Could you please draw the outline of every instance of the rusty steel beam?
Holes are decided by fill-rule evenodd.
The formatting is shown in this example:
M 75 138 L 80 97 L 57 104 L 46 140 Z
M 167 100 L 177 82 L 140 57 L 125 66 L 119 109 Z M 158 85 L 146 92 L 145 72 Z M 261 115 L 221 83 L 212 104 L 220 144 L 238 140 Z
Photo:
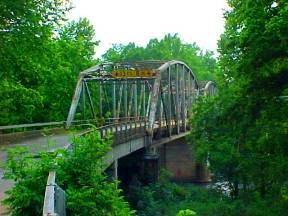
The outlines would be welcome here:
M 74 117 L 77 107 L 79 100 L 81 94 L 82 88 L 83 83 L 82 83 L 84 75 L 81 72 L 80 75 L 79 75 L 76 87 L 70 108 L 66 123 L 66 128 L 68 129 L 71 125 L 72 120 L 73 122 Z

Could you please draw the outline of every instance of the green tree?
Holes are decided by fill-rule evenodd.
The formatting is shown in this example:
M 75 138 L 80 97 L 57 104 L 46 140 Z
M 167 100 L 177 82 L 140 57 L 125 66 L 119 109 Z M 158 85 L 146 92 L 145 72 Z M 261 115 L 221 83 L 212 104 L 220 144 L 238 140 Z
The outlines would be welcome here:
M 152 60 L 179 60 L 184 62 L 190 66 L 195 74 L 196 74 L 198 79 L 202 79 L 213 80 L 218 70 L 217 68 L 216 61 L 213 56 L 213 53 L 209 51 L 203 52 L 195 43 L 189 44 L 183 43 L 177 34 L 172 35 L 168 34 L 163 37 L 160 41 L 157 39 L 151 39 L 148 44 L 144 47 L 140 47 L 135 45 L 134 43 L 130 43 L 126 45 L 118 44 L 120 45 L 115 45 L 106 52 L 101 58 L 105 61 L 129 61 Z
M 0 85 L 2 89 L 0 96 L 0 110 L 6 112 L 0 116 L 0 124 L 13 124 L 33 121 L 36 117 L 42 107 L 43 98 L 37 87 L 43 83 L 43 65 L 47 65 L 49 60 L 46 56 L 46 50 L 49 46 L 49 42 L 52 35 L 52 29 L 59 25 L 57 24 L 63 21 L 65 13 L 69 10 L 67 1 L 52 0 L 46 1 L 34 1 L 30 0 L 26 1 L 21 0 L 13 1 L 4 0 L 0 2 L 0 7 L 1 11 L 0 16 L 0 56 L 1 60 L 0 65 Z M 30 110 L 26 108 L 29 104 Z
M 0 84 L 1 88 L 0 99 L 0 125 L 39 122 L 58 120 L 64 120 L 67 114 L 75 85 L 79 72 L 95 63 L 94 59 L 95 49 L 99 42 L 94 39 L 95 34 L 93 28 L 86 18 L 66 23 L 65 15 L 70 9 L 69 1 L 55 0 L 25 1 L 21 0 L 11 1 L 0 1 L 0 45 Z
M 103 167 L 102 160 L 109 150 L 111 142 L 109 138 L 101 139 L 98 131 L 94 131 L 83 137 L 74 137 L 73 144 L 70 150 L 59 150 L 53 153 L 40 153 L 40 157 L 36 160 L 25 148 L 19 148 L 13 149 L 9 152 L 7 166 L 5 172 L 5 178 L 15 180 L 15 186 L 8 191 L 8 198 L 4 201 L 8 206 L 12 215 L 42 215 L 42 210 L 46 183 L 49 171 L 53 169 L 56 170 L 56 180 L 58 185 L 66 191 L 67 213 L 71 215 L 97 215 L 101 216 L 112 215 L 127 216 L 135 214 L 120 195 L 120 190 L 116 181 L 109 181 L 103 173 Z
M 228 0 L 230 8 L 225 14 L 226 28 L 219 42 L 220 64 L 223 74 L 218 80 L 218 93 L 214 98 L 200 99 L 192 109 L 193 115 L 191 119 L 192 129 L 191 142 L 195 149 L 200 160 L 204 160 L 208 156 L 211 163 L 211 168 L 217 178 L 228 182 L 231 187 L 233 197 L 239 197 L 239 192 L 247 199 L 251 199 L 250 193 L 263 198 L 274 196 L 277 203 L 283 203 L 281 191 L 287 183 L 287 174 L 288 158 L 287 149 L 288 143 L 287 127 L 288 123 L 285 117 L 288 113 L 287 102 L 282 96 L 287 96 L 288 80 L 288 59 L 287 55 L 288 31 L 288 5 L 287 1 L 276 1 Z
M 40 113 L 38 117 L 42 117 L 43 121 L 64 120 L 67 116 L 73 95 L 76 82 L 80 72 L 97 63 L 94 59 L 95 51 L 95 47 L 100 43 L 94 39 L 95 33 L 93 27 L 86 18 L 81 18 L 77 21 L 73 21 L 68 23 L 59 29 L 58 30 L 59 36 L 53 40 L 51 42 L 50 50 L 48 50 L 50 58 L 48 71 L 44 75 L 44 83 L 38 88 L 44 97 L 44 105 L 45 109 Z
M 177 215 L 178 216 L 194 216 L 197 214 L 195 212 L 189 209 L 185 209 L 187 210 L 180 210 Z

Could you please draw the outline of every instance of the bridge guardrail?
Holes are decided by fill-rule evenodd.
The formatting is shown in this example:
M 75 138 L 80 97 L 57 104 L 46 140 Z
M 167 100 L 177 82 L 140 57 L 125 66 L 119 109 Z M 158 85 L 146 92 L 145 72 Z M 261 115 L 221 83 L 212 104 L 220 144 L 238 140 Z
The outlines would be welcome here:
M 44 127 L 57 126 L 65 127 L 66 121 L 56 121 L 54 122 L 35 123 L 27 124 L 12 125 L 0 126 L 0 133 L 2 133 L 6 130 L 17 129 L 38 128 Z M 105 125 L 110 124 L 117 122 L 123 122 L 127 120 L 136 119 L 141 119 L 145 118 L 141 116 L 139 117 L 129 117 L 111 118 L 105 118 L 103 123 L 101 124 Z M 72 123 L 75 125 L 85 125 L 91 123 L 96 123 L 101 122 L 101 120 L 93 119 L 90 119 L 86 120 L 74 120 Z
M 12 131 L 12 134 L 14 131 L 12 130 L 17 129 L 21 129 L 24 131 L 28 129 L 28 131 L 31 127 L 33 131 L 34 128 L 40 128 L 53 126 L 64 127 L 66 123 L 66 121 L 60 121 L 56 122 L 52 122 L 38 123 L 24 124 L 14 125 L 0 126 L 0 133 L 5 133 L 3 132 L 8 131 L 8 133 Z M 96 121 L 95 119 L 91 119 L 87 120 L 76 120 L 72 122 L 76 125 L 81 125 L 93 122 L 97 122 Z
M 48 177 L 45 191 L 45 195 L 43 209 L 43 216 L 53 216 L 57 215 L 62 216 L 66 216 L 65 193 L 56 183 L 56 172 L 54 171 L 50 171 Z
M 131 138 L 131 135 L 136 134 L 141 130 L 141 134 L 142 132 L 146 133 L 147 121 L 145 117 L 137 118 L 129 118 L 113 119 L 116 120 L 113 124 L 104 125 L 96 129 L 99 131 L 101 138 L 105 137 L 109 132 L 114 132 L 115 139 L 113 145 L 116 145 L 124 141 L 127 141 L 127 139 Z M 66 216 L 65 197 L 65 193 L 56 183 L 56 171 L 50 171 L 48 176 L 43 207 L 43 216 L 53 216 L 51 215 Z M 161 128 L 156 129 L 166 128 L 168 122 L 164 122 L 166 123 L 162 125 L 158 124 Z M 176 121 L 172 119 L 171 125 L 175 127 L 176 130 Z M 90 130 L 80 134 L 81 137 L 92 131 Z
M 16 125 L 0 126 L 0 144 L 8 144 L 17 142 L 17 140 L 40 136 L 43 132 L 43 129 L 45 129 L 44 133 L 53 134 L 58 133 L 62 133 L 65 129 L 66 121 L 61 121 L 57 122 L 50 122 L 40 123 L 24 124 Z M 142 119 L 145 117 L 122 117 L 120 118 L 113 118 L 99 119 L 77 120 L 73 121 L 73 126 L 76 128 L 87 128 L 92 124 L 98 126 L 103 125 L 103 126 L 112 124 L 128 122 L 134 119 Z
M 62 216 L 66 216 L 65 196 L 65 192 L 56 184 L 56 171 L 50 171 L 48 176 L 47 181 L 45 192 L 43 207 L 43 216 L 50 216 L 55 215 Z M 129 118 L 117 118 L 113 119 L 116 123 L 102 126 L 96 129 L 99 131 L 101 138 L 105 136 L 110 132 L 115 132 L 117 136 L 125 136 L 125 140 L 128 139 L 128 134 L 131 134 L 131 130 L 135 129 L 134 132 L 137 133 L 137 128 L 143 128 L 145 133 L 146 122 L 145 117 Z M 92 131 L 90 130 L 79 134 L 82 136 Z M 114 142 L 115 145 L 122 139 L 116 138 L 118 142 Z M 132 125 L 134 122 L 134 128 Z M 130 133 L 127 132 L 130 131 Z

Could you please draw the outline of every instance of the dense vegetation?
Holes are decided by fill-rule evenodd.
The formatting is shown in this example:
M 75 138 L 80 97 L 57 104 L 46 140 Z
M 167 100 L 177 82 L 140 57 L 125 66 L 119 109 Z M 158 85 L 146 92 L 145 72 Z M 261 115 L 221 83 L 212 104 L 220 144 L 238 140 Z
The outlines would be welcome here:
M 174 35 L 168 34 L 161 40 L 155 39 L 151 39 L 145 47 L 141 47 L 137 46 L 133 43 L 129 43 L 128 45 L 123 45 L 121 44 L 115 45 L 111 48 L 102 56 L 104 61 L 130 61 L 153 60 L 179 60 L 185 62 L 193 71 L 196 75 L 198 79 L 203 80 L 214 80 L 218 71 L 217 68 L 216 61 L 213 56 L 213 52 L 209 51 L 204 51 L 199 48 L 196 43 L 191 44 L 183 43 L 177 34 Z
M 74 21 L 67 23 L 65 19 L 65 15 L 70 9 L 68 1 L 50 0 L 41 1 L 27 0 L 19 0 L 15 1 L 5 0 L 0 2 L 0 56 L 1 60 L 0 65 L 0 125 L 7 125 L 23 123 L 42 122 L 65 119 L 72 98 L 72 94 L 79 71 L 93 64 L 94 48 L 98 43 L 94 38 L 94 30 L 87 19 L 81 19 L 76 22 Z
M 212 184 L 207 185 L 177 184 L 169 182 L 169 176 L 164 173 L 157 183 L 146 186 L 141 185 L 141 183 L 136 180 L 132 182 L 129 188 L 129 192 L 127 198 L 132 208 L 136 210 L 136 214 L 140 216 L 176 216 L 180 215 L 191 216 L 195 215 L 204 216 L 237 216 L 242 215 L 265 216 L 269 216 L 286 215 L 285 209 L 278 203 L 271 205 L 274 201 L 271 199 L 257 199 L 250 203 L 241 201 L 241 199 L 235 200 L 230 197 L 219 188 Z
M 49 171 L 56 170 L 56 182 L 66 193 L 66 206 L 68 215 L 97 215 L 101 216 L 114 215 L 125 216 L 134 215 L 127 204 L 120 195 L 120 191 L 117 187 L 117 182 L 113 180 L 108 181 L 102 170 L 102 158 L 110 148 L 110 139 L 101 139 L 99 133 L 95 131 L 86 136 L 74 138 L 72 148 L 68 150 L 59 150 L 53 153 L 47 153 L 43 152 L 39 154 L 40 158 L 36 160 L 27 148 L 22 147 L 10 150 L 8 156 L 8 161 L 5 174 L 5 179 L 11 179 L 15 181 L 15 186 L 7 192 L 9 196 L 4 202 L 8 205 L 11 214 L 20 216 L 29 215 L 42 215 L 42 210 L 46 183 Z
M 255 202 L 257 200 L 271 200 L 271 210 L 282 205 L 283 209 L 277 215 L 287 215 L 288 159 L 288 102 L 285 98 L 288 94 L 288 4 L 286 0 L 273 1 L 271 0 L 261 1 L 247 0 L 243 1 L 229 0 L 231 9 L 225 14 L 226 20 L 226 29 L 219 42 L 220 57 L 219 62 L 223 74 L 218 81 L 218 94 L 213 98 L 202 98 L 193 107 L 193 115 L 191 119 L 192 131 L 190 138 L 199 160 L 205 161 L 208 157 L 216 180 L 228 183 L 231 191 L 231 198 L 240 199 L 246 204 Z
M 78 74 L 82 70 L 100 61 L 174 60 L 182 60 L 190 66 L 199 79 L 216 80 L 218 91 L 214 97 L 198 98 L 192 109 L 190 142 L 199 162 L 205 162 L 209 159 L 210 168 L 214 175 L 213 180 L 228 184 L 228 196 L 213 189 L 174 184 L 162 179 L 159 183 L 141 187 L 137 181 L 132 184 L 126 198 L 139 215 L 177 215 L 194 215 L 193 210 L 199 215 L 287 215 L 288 197 L 288 101 L 288 4 L 287 0 L 228 0 L 230 8 L 225 14 L 226 26 L 219 42 L 219 61 L 214 60 L 212 52 L 202 50 L 195 44 L 183 43 L 177 35 L 168 34 L 161 40 L 151 39 L 145 47 L 138 46 L 133 43 L 115 45 L 106 52 L 99 61 L 94 59 L 95 48 L 99 43 L 95 38 L 94 30 L 87 19 L 69 22 L 65 18 L 66 13 L 71 9 L 68 1 L 52 0 L 19 0 L 15 1 L 3 0 L 0 4 L 0 125 L 62 120 L 66 118 Z M 70 214 L 81 215 L 130 215 L 134 214 L 120 196 L 115 182 L 109 182 L 101 172 L 100 157 L 107 153 L 109 140 L 100 140 L 96 132 L 87 137 L 75 139 L 72 151 L 61 151 L 54 154 L 40 153 L 40 159 L 35 160 L 25 149 L 15 149 L 9 154 L 6 177 L 15 181 L 16 185 L 9 193 L 8 203 L 14 215 L 34 215 L 41 214 L 44 191 L 48 171 L 53 168 L 57 171 L 58 184 L 67 192 L 67 206 Z M 55 156 L 62 153 L 62 157 Z
M 94 59 L 95 49 L 99 42 L 95 38 L 95 32 L 87 19 L 83 18 L 76 21 L 67 22 L 65 15 L 70 11 L 69 1 L 49 0 L 42 1 L 24 0 L 13 1 L 5 0 L 0 2 L 1 11 L 0 16 L 0 88 L 0 125 L 7 125 L 38 122 L 61 121 L 66 119 L 79 72 L 98 62 Z M 197 76 L 202 79 L 214 79 L 216 72 L 216 61 L 210 51 L 204 52 L 195 44 L 184 44 L 177 35 L 168 34 L 161 40 L 151 39 L 146 47 L 139 47 L 132 43 L 125 45 L 115 45 L 103 55 L 102 61 L 132 61 L 149 59 L 164 60 L 178 59 L 183 61 L 192 67 Z

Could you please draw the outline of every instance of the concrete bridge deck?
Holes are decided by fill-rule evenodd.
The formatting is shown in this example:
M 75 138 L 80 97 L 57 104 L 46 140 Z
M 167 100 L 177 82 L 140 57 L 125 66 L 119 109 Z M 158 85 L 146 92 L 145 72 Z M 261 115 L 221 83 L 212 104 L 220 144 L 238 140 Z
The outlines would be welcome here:
M 72 136 L 73 135 L 65 131 L 62 132 L 62 133 L 50 135 L 51 136 L 44 136 L 39 134 L 39 135 L 32 138 L 24 138 L 4 145 L 0 144 L 0 163 L 4 165 L 7 158 L 7 151 L 12 148 L 19 146 L 27 147 L 31 153 L 33 153 L 37 154 L 38 152 L 49 151 L 53 151 L 58 148 L 63 148 L 69 145 L 70 140 Z M 3 179 L 3 168 L 0 168 L 0 202 L 4 199 L 5 195 L 5 191 L 13 186 L 13 182 Z M 0 215 L 4 214 L 4 210 L 3 205 L 1 205 L 0 210 Z

